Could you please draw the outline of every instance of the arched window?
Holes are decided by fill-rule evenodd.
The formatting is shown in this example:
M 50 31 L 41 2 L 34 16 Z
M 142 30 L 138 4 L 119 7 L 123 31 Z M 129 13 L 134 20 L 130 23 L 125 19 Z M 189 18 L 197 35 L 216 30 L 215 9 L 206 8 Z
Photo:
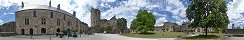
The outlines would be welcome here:
M 45 25 L 46 23 L 46 19 L 45 18 L 41 18 L 41 24 Z
M 46 29 L 44 28 L 42 28 L 41 31 L 41 33 L 46 33 Z
M 60 21 L 61 23 L 60 19 L 57 19 L 57 25 L 60 25 Z
M 25 18 L 25 25 L 29 25 L 29 19 L 27 18 Z

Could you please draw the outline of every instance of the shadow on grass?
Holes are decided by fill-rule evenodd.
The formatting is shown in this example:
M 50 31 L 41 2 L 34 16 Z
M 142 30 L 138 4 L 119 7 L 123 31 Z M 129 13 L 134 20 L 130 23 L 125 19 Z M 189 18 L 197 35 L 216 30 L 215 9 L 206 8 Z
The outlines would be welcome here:
M 186 38 L 183 39 L 216 39 L 220 37 L 216 35 L 208 35 L 206 36 L 204 35 L 201 35 L 192 37 Z
M 146 35 L 151 35 L 156 33 L 132 33 L 135 34 Z

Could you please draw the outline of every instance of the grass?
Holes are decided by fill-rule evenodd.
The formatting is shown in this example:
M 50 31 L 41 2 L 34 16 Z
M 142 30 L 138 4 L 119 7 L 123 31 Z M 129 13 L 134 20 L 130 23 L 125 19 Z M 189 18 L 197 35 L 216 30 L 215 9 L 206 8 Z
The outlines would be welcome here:
M 215 35 L 206 35 L 208 36 L 202 35 L 197 36 L 188 38 L 181 38 L 177 40 L 216 40 L 220 37 L 219 36 Z
M 125 33 L 119 34 L 125 36 L 132 37 L 145 38 L 173 38 L 179 36 L 188 35 L 182 32 L 156 32 L 154 33 L 143 34 L 137 33 Z

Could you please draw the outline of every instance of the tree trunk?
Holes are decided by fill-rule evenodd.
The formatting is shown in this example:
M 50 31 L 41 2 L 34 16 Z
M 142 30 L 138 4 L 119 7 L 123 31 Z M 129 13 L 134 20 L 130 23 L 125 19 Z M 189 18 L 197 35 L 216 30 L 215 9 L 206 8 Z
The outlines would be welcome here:
M 208 28 L 209 27 L 205 27 L 205 36 L 207 36 Z

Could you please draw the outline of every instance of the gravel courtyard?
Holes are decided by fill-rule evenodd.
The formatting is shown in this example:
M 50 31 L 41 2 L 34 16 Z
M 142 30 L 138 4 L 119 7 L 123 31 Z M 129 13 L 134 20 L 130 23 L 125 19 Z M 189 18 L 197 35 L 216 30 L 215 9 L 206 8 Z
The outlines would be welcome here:
M 69 37 L 68 39 L 68 37 L 60 38 L 57 37 L 53 35 L 52 36 L 50 35 L 46 35 L 32 36 L 32 39 L 31 38 L 31 36 L 19 35 L 7 37 L 0 37 L 1 40 L 45 40 L 50 40 L 51 37 L 51 40 L 175 40 L 175 38 L 157 38 L 153 39 L 147 38 L 136 38 L 123 36 L 116 34 L 96 34 L 94 35 L 81 35 L 80 37 L 80 35 L 76 38 Z

